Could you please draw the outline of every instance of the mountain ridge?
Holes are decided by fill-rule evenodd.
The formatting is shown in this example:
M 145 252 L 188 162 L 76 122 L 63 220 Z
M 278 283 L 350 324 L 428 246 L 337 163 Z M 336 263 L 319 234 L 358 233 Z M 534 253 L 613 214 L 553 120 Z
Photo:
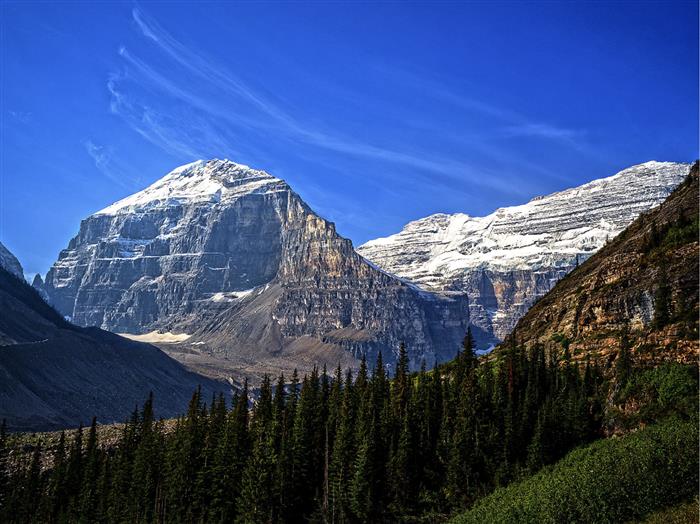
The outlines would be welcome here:
M 688 363 L 696 362 L 699 348 L 697 327 L 698 309 L 698 215 L 697 198 L 700 188 L 697 161 L 685 179 L 663 203 L 640 216 L 618 236 L 559 282 L 520 319 L 504 346 L 514 343 L 527 347 L 539 344 L 549 351 L 559 351 L 565 346 L 574 357 L 591 356 L 614 359 L 622 344 L 627 344 L 637 360 L 654 362 L 672 360 Z
M 0 242 L 0 266 L 16 276 L 24 278 L 24 272 L 21 264 L 11 251 L 9 250 Z
M 470 316 L 481 348 L 501 341 L 534 301 L 552 288 L 553 284 L 622 230 L 640 213 L 660 203 L 683 178 L 690 168 L 690 164 L 649 161 L 623 170 L 609 177 L 594 180 L 583 185 L 532 199 L 528 203 L 499 209 L 483 217 L 472 217 L 462 213 L 432 215 L 409 223 L 397 234 L 370 241 L 357 248 L 358 252 L 384 270 L 407 279 L 428 290 L 449 290 L 466 292 L 470 299 Z

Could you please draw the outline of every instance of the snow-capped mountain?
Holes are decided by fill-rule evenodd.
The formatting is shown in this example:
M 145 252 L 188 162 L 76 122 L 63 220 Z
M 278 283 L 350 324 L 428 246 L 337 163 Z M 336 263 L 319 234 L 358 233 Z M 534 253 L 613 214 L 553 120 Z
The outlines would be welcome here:
M 199 160 L 175 169 L 145 189 L 121 200 L 96 213 L 100 215 L 115 215 L 129 213 L 143 213 L 152 208 L 174 207 L 184 205 L 216 203 L 231 201 L 246 194 L 263 194 L 290 190 L 287 184 L 263 171 L 253 169 L 247 166 L 226 160 L 215 160 L 209 161 Z
M 478 336 L 482 346 L 500 341 L 510 330 L 536 299 L 548 292 L 558 280 L 628 226 L 636 217 L 661 203 L 688 174 L 691 164 L 652 161 L 631 167 L 609 177 L 535 199 L 523 205 L 501 208 L 485 217 L 471 217 L 465 214 L 436 214 L 407 224 L 402 231 L 391 236 L 370 241 L 358 248 L 358 252 L 384 270 L 410 280 L 427 290 L 465 291 L 469 296 L 471 321 L 478 329 Z
M 161 330 L 192 334 L 188 341 L 199 351 L 207 350 L 227 358 L 259 362 L 297 351 L 305 359 L 312 350 L 315 360 L 337 364 L 339 347 L 356 356 L 367 353 L 370 361 L 380 349 L 389 361 L 402 340 L 407 344 L 414 366 L 425 360 L 452 358 L 468 322 L 468 307 L 464 295 L 438 296 L 421 290 L 379 270 L 354 252 L 351 242 L 337 235 L 333 224 L 316 215 L 285 182 L 266 173 L 226 160 L 199 161 L 177 168 L 147 188 L 96 213 L 82 221 L 79 232 L 47 274 L 44 289 L 55 306 L 79 325 L 96 325 L 116 332 L 139 333 Z

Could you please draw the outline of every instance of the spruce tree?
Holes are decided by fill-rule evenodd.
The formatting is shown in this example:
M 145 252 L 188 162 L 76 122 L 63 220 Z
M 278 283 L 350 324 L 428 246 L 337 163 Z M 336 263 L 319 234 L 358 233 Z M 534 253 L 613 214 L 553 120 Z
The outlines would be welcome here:
M 8 457 L 6 424 L 6 420 L 4 418 L 0 424 L 0 520 L 2 519 L 6 509 L 8 500 L 9 480 Z
M 661 329 L 669 323 L 671 316 L 671 290 L 669 284 L 666 268 L 664 263 L 660 267 L 657 279 L 658 285 L 654 297 L 654 307 L 652 325 L 654 329 Z
M 84 455 L 84 464 L 82 476 L 79 505 L 80 509 L 79 512 L 81 521 L 88 522 L 94 521 L 98 501 L 97 484 L 101 462 L 100 450 L 98 449 L 97 434 L 97 426 L 96 419 L 94 416 L 89 430 Z
M 254 409 L 251 428 L 252 446 L 251 456 L 243 472 L 237 520 L 241 522 L 271 522 L 274 517 L 276 507 L 275 486 L 276 472 L 275 467 L 276 461 L 274 439 L 272 428 L 273 420 L 272 396 L 269 376 L 265 375 L 260 388 L 260 395 Z
M 620 344 L 618 354 L 615 361 L 615 374 L 617 382 L 621 386 L 625 385 L 630 375 L 632 365 L 631 360 L 629 334 L 628 328 L 626 325 L 622 331 L 620 337 Z
M 351 521 L 351 516 L 349 488 L 353 478 L 353 463 L 355 455 L 355 442 L 353 429 L 355 425 L 355 399 L 352 375 L 351 371 L 348 371 L 342 395 L 342 401 L 338 419 L 337 430 L 332 453 L 329 475 L 330 492 L 329 497 L 329 512 L 331 522 L 345 523 Z

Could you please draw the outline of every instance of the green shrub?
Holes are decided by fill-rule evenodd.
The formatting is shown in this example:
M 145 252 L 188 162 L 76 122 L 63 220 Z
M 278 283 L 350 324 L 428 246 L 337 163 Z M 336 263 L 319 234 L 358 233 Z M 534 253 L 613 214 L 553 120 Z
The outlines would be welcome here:
M 639 410 L 626 425 L 632 427 L 639 423 L 650 423 L 672 414 L 678 414 L 689 416 L 698 411 L 698 379 L 696 367 L 677 363 L 666 363 L 656 368 L 639 370 L 632 374 L 629 380 L 621 391 L 617 400 L 621 404 L 632 400 L 641 406 Z
M 612 523 L 640 519 L 658 509 L 670 506 L 693 497 L 698 492 L 698 418 L 686 422 L 674 416 L 662 423 L 619 438 L 605 439 L 573 451 L 558 463 L 523 481 L 497 490 L 477 503 L 471 510 L 455 518 L 453 523 Z
M 672 225 L 667 231 L 662 242 L 663 246 L 676 247 L 698 240 L 698 228 L 699 224 L 697 216 L 694 220 L 685 220 L 683 219 Z

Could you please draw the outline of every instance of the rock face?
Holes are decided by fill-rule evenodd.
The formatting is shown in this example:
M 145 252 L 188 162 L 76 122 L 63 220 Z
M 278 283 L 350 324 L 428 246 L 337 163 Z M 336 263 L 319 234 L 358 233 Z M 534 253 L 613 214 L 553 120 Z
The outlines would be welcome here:
M 224 160 L 200 161 L 176 169 L 146 189 L 112 205 L 82 221 L 80 231 L 47 274 L 44 288 L 54 306 L 80 326 L 94 325 L 117 332 L 143 333 L 158 329 L 195 334 L 190 341 L 226 358 L 259 358 L 293 347 L 323 344 L 350 351 L 355 356 L 366 354 L 371 360 L 380 349 L 389 362 L 401 341 L 406 341 L 414 367 L 424 358 L 442 360 L 453 357 L 468 323 L 468 306 L 463 294 L 433 295 L 375 268 L 354 251 L 351 242 L 337 235 L 333 224 L 316 215 L 285 182 L 266 173 Z
M 696 363 L 698 356 L 698 292 L 699 288 L 698 195 L 700 188 L 697 162 L 688 177 L 663 204 L 641 216 L 611 242 L 555 285 L 553 290 L 535 304 L 517 324 L 513 336 L 524 347 L 540 344 L 550 351 L 560 351 L 566 345 L 574 358 L 615 356 L 625 331 L 636 359 L 650 363 L 668 360 Z
M 0 266 L 16 276 L 22 278 L 24 278 L 23 268 L 17 258 L 0 242 Z
M 88 424 L 94 415 L 100 423 L 121 422 L 153 392 L 157 414 L 166 418 L 184 413 L 194 390 L 200 385 L 208 398 L 218 391 L 226 393 L 230 388 L 224 383 L 219 383 L 187 371 L 183 366 L 153 346 L 130 341 L 119 336 L 94 328 L 80 328 L 72 325 L 46 303 L 37 292 L 21 278 L 0 267 L 0 404 L 0 419 L 5 419 L 11 430 L 34 431 L 77 427 L 79 423 Z
M 427 290 L 438 291 L 463 291 L 469 296 L 471 321 L 480 347 L 484 348 L 502 340 L 534 302 L 551 290 L 555 283 L 580 263 L 584 261 L 630 224 L 636 217 L 661 203 L 689 172 L 690 164 L 648 162 L 624 170 L 610 177 L 593 181 L 581 186 L 534 199 L 527 204 L 499 209 L 486 217 L 473 217 L 463 214 L 437 214 L 409 223 L 400 233 L 370 241 L 358 248 L 358 252 L 386 271 L 407 279 Z

